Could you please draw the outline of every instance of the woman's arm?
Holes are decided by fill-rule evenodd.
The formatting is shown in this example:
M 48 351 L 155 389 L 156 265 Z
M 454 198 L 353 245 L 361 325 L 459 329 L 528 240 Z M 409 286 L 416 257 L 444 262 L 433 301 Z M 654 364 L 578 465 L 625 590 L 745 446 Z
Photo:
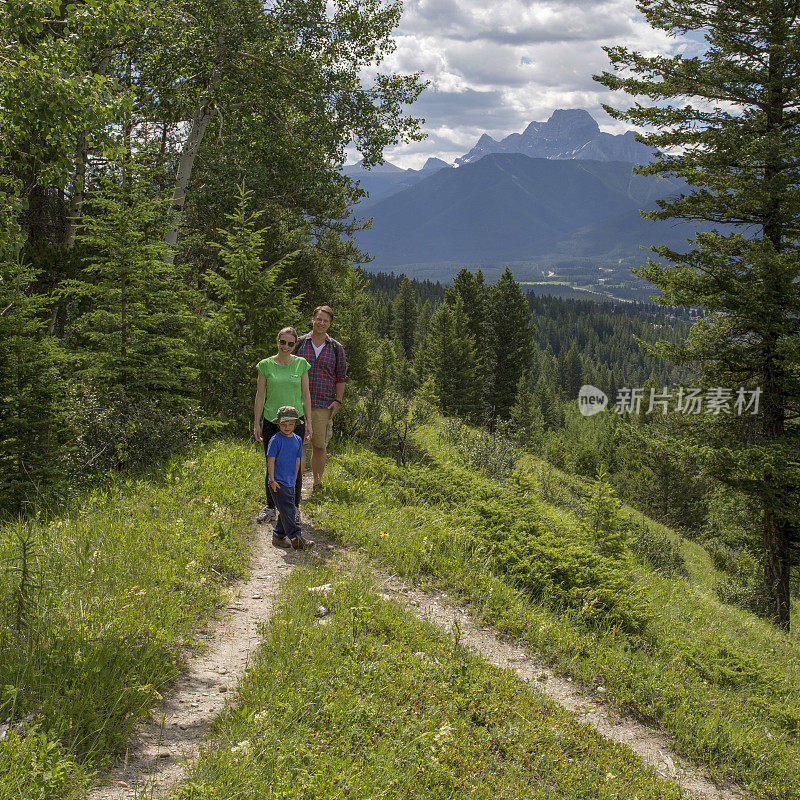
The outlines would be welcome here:
M 312 437 L 311 402 L 308 373 L 306 371 L 301 378 L 301 385 L 303 400 L 303 411 L 305 419 L 305 440 L 310 441 Z
M 257 388 L 254 405 L 254 425 L 253 429 L 255 438 L 259 442 L 263 441 L 262 437 L 261 428 L 262 417 L 266 386 L 266 380 L 264 375 L 259 370 L 257 381 Z

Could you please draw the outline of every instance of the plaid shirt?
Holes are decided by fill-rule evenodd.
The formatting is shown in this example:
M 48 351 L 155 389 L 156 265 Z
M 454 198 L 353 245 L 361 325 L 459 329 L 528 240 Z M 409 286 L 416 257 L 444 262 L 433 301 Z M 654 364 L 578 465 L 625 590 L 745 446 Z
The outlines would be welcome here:
M 346 382 L 346 373 L 347 367 L 344 350 L 341 344 L 335 341 L 327 333 L 325 342 L 318 358 L 314 350 L 310 333 L 300 338 L 294 352 L 308 361 L 311 366 L 308 372 L 311 404 L 315 408 L 327 408 L 336 398 L 335 388 L 336 384 Z

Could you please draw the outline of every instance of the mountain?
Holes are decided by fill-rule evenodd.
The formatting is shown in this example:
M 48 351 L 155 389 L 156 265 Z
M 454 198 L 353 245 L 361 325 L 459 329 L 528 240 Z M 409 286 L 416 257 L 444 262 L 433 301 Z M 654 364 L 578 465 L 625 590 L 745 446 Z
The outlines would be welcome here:
M 645 163 L 652 159 L 651 151 L 635 139 L 635 134 L 631 131 L 618 135 L 602 133 L 593 117 L 583 109 L 557 109 L 546 122 L 532 121 L 522 133 L 513 133 L 498 141 L 484 133 L 469 152 L 455 161 L 458 166 L 473 163 L 490 154 L 501 153 L 518 153 L 535 158 L 560 159 L 585 159 L 607 161 L 628 161 L 634 163 Z
M 360 187 L 368 193 L 368 197 L 363 199 L 359 204 L 360 213 L 368 205 L 413 185 L 420 180 L 441 169 L 448 168 L 452 165 L 438 158 L 430 157 L 420 170 L 408 169 L 403 169 L 387 161 L 374 166 L 369 169 L 364 168 L 362 161 L 343 167 L 342 171 L 344 175 L 358 181 Z
M 680 191 L 682 183 L 664 177 L 635 175 L 629 162 L 581 159 L 561 160 L 534 158 L 518 153 L 490 154 L 456 169 L 439 169 L 405 189 L 370 205 L 372 228 L 358 233 L 358 245 L 375 257 L 369 268 L 453 262 L 494 264 L 555 258 L 590 258 L 599 263 L 634 257 L 640 262 L 645 259 L 639 245 L 662 242 L 679 248 L 693 231 L 684 226 L 641 219 L 639 208 L 654 207 L 655 200 Z

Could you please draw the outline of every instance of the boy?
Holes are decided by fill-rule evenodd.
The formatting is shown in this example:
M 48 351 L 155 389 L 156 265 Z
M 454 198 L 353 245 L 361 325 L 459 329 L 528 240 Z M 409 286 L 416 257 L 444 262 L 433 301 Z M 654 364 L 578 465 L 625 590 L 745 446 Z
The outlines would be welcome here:
M 302 448 L 302 439 L 293 432 L 299 418 L 298 410 L 291 406 L 283 406 L 278 409 L 276 417 L 272 422 L 279 427 L 279 431 L 270 439 L 267 449 L 267 463 L 270 486 L 279 514 L 273 533 L 272 542 L 274 546 L 297 549 L 307 549 L 314 545 L 313 541 L 306 540 L 302 537 L 295 516 L 295 485 L 298 478 Z

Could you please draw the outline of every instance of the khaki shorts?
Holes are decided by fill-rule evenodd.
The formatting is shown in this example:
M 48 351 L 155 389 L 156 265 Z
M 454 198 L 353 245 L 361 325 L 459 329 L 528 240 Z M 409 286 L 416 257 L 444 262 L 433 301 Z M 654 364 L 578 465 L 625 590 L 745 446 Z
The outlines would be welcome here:
M 313 431 L 311 442 L 313 446 L 322 449 L 326 449 L 332 437 L 333 423 L 330 414 L 330 409 L 324 408 L 312 408 L 310 414 Z

